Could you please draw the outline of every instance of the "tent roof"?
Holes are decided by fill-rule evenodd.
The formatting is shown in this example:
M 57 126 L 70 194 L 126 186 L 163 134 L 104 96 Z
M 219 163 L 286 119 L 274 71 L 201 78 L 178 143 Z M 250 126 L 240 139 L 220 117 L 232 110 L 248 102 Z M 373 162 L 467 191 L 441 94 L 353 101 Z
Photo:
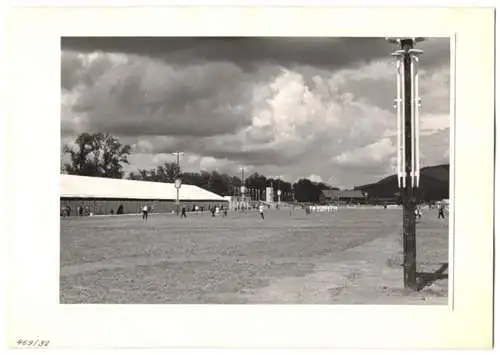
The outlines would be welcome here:
M 174 183 L 164 183 L 117 179 L 94 177 L 60 174 L 60 198 L 99 198 L 157 200 L 176 200 L 176 189 Z M 224 201 L 223 197 L 216 194 L 193 185 L 182 185 L 179 191 L 179 198 L 184 201 L 193 200 L 218 201 Z

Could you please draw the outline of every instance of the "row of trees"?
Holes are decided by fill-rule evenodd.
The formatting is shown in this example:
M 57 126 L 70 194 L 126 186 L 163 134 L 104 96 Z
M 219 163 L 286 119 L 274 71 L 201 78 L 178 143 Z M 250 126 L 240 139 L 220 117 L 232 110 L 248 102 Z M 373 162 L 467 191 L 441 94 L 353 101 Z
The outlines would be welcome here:
M 84 133 L 77 137 L 73 146 L 64 146 L 64 153 L 69 155 L 70 163 L 64 164 L 63 172 L 70 174 L 121 179 L 125 177 L 124 165 L 129 163 L 128 158 L 132 148 L 128 145 L 122 145 L 114 136 L 99 133 L 95 134 Z M 239 195 L 242 184 L 241 178 L 216 171 L 186 172 L 181 172 L 180 167 L 175 163 L 165 163 L 151 169 L 139 169 L 135 172 L 130 173 L 126 178 L 133 180 L 173 183 L 176 177 L 180 176 L 184 184 L 195 185 L 220 195 Z M 245 178 L 246 194 L 263 200 L 266 187 L 273 187 L 274 191 L 282 190 L 281 200 L 290 201 L 294 199 L 300 202 L 310 201 L 315 202 L 319 201 L 321 190 L 332 188 L 324 183 L 316 183 L 304 178 L 293 184 L 281 179 L 269 178 L 256 172 Z

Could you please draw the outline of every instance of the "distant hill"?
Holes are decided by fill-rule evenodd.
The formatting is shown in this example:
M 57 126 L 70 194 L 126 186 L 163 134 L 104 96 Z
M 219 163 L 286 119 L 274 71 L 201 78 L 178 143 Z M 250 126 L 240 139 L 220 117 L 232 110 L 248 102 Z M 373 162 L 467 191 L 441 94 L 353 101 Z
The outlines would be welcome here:
M 418 196 L 421 201 L 434 201 L 449 198 L 449 164 L 435 166 L 422 168 L 420 171 L 420 189 Z M 354 187 L 368 193 L 369 198 L 392 198 L 399 193 L 400 190 L 397 184 L 397 175 L 393 174 L 375 183 Z

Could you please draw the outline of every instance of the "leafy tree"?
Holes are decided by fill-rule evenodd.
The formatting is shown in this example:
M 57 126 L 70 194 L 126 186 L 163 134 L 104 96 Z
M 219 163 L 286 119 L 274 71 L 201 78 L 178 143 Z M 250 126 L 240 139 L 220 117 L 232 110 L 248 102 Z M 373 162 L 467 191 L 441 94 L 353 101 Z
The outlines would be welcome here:
M 297 201 L 302 202 L 318 202 L 321 193 L 321 189 L 320 189 L 308 179 L 301 179 L 296 183 L 294 184 L 295 196 Z
M 184 172 L 182 175 L 182 179 L 183 183 L 189 185 L 193 185 L 201 187 L 203 186 L 203 182 L 202 177 L 200 173 L 192 172 Z
M 238 195 L 240 192 L 240 186 L 242 185 L 242 181 L 240 177 L 236 176 L 232 176 L 230 180 L 230 186 L 231 184 L 230 190 L 230 194 L 233 195 L 233 194 Z
M 265 190 L 266 186 L 266 177 L 256 172 L 249 176 L 246 180 L 246 184 L 248 188 L 253 188 L 261 190 Z
M 151 175 L 151 171 L 149 170 L 144 169 L 140 169 L 138 170 L 141 181 L 142 180 L 148 181 L 152 181 L 153 177 Z
M 164 163 L 164 164 L 157 167 L 155 172 L 156 180 L 155 181 L 171 183 L 175 182 L 176 178 L 181 176 L 180 166 L 175 163 Z
M 224 196 L 232 195 L 235 191 L 235 187 L 233 184 L 234 176 L 232 177 L 229 175 L 224 173 L 220 173 L 216 171 L 212 171 L 209 184 L 214 192 Z
M 201 187 L 208 190 L 210 187 L 210 177 L 211 177 L 210 173 L 206 171 L 202 171 L 200 175 L 201 175 L 201 181 L 202 185 L 199 187 Z
M 137 172 L 138 173 L 134 172 L 130 172 L 128 176 L 128 179 L 131 180 L 142 180 L 141 177 L 141 175 Z
M 137 180 L 148 181 L 169 183 L 173 183 L 177 177 L 181 175 L 179 166 L 175 163 L 165 163 L 152 169 L 138 169 L 137 173 L 133 172 L 129 174 L 128 178 L 132 180 Z
M 232 177 L 229 175 L 225 173 L 224 173 L 220 175 L 224 185 L 223 196 L 228 196 L 233 194 L 234 189 L 232 183 Z
M 64 146 L 64 153 L 70 155 L 71 163 L 64 165 L 64 169 L 68 174 L 77 175 L 103 177 L 115 178 L 119 179 L 123 177 L 123 164 L 129 164 L 128 157 L 132 148 L 128 145 L 122 145 L 116 138 L 109 134 L 95 133 L 96 134 L 83 133 L 75 139 L 75 147 Z
M 316 183 L 306 179 L 301 179 L 295 184 L 280 179 L 268 178 L 256 172 L 250 175 L 245 181 L 247 189 L 246 195 L 256 199 L 261 198 L 265 198 L 265 188 L 269 186 L 273 187 L 275 192 L 279 189 L 281 190 L 281 201 L 292 201 L 295 193 L 296 201 L 307 202 L 318 202 L 321 190 L 331 187 L 323 183 Z M 221 195 L 240 195 L 241 178 L 237 176 L 232 176 L 214 170 L 210 172 L 204 171 L 198 172 L 186 172 L 182 173 L 182 179 L 184 184 L 194 185 L 215 193 Z M 177 165 L 173 163 L 167 163 L 150 170 L 140 170 L 136 173 L 131 173 L 128 178 L 139 180 L 165 182 L 173 182 L 177 172 Z M 275 199 L 277 202 L 277 196 L 275 193 Z

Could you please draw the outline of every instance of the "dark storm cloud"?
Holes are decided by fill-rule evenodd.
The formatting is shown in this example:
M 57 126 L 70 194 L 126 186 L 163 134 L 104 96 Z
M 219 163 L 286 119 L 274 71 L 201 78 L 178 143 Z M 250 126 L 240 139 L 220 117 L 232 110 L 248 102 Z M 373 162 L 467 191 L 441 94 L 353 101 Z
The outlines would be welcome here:
M 134 146 L 134 153 L 142 159 L 138 166 L 155 166 L 160 158 L 178 150 L 200 158 L 191 163 L 216 169 L 232 169 L 236 166 L 250 165 L 267 174 L 285 173 L 294 178 L 313 174 L 345 184 L 366 183 L 393 170 L 390 159 L 394 154 L 394 144 L 375 144 L 396 128 L 392 105 L 395 88 L 395 65 L 390 53 L 397 47 L 380 38 L 100 38 L 63 38 L 62 43 L 62 134 L 75 136 L 83 132 L 109 132 Z M 449 104 L 449 46 L 447 40 L 439 39 L 419 43 L 418 47 L 425 50 L 421 63 L 426 72 L 421 78 L 421 92 L 424 97 L 422 121 L 430 132 L 446 125 L 445 120 Z M 435 162 L 444 152 L 444 136 L 429 136 L 431 150 L 422 152 L 426 164 Z
M 181 63 L 224 60 L 234 62 L 244 68 L 251 69 L 256 63 L 265 62 L 287 66 L 296 64 L 301 65 L 309 65 L 331 69 L 356 66 L 380 58 L 388 58 L 396 46 L 380 38 L 280 37 L 199 37 L 195 38 L 189 37 L 63 37 L 61 43 L 63 50 L 72 50 L 84 52 L 92 52 L 97 51 L 136 54 L 157 58 L 162 58 L 171 63 Z M 449 40 L 442 38 L 433 38 L 417 45 L 426 51 L 426 60 L 423 67 L 433 67 L 449 60 Z
M 123 136 L 152 135 L 199 136 L 214 136 L 220 134 L 233 133 L 250 124 L 251 114 L 252 80 L 247 80 L 240 68 L 232 63 L 223 62 L 209 63 L 188 67 L 179 65 L 166 67 L 154 60 L 140 56 L 131 55 L 125 63 L 117 64 L 105 56 L 97 56 L 81 74 L 78 70 L 73 74 L 68 70 L 68 79 L 62 81 L 67 87 L 74 86 L 77 78 L 84 82 L 72 107 L 73 112 L 84 117 L 81 127 L 86 130 L 108 132 Z M 76 61 L 71 57 L 65 61 L 67 67 L 78 65 Z M 67 124 L 63 124 L 64 131 L 70 131 Z

